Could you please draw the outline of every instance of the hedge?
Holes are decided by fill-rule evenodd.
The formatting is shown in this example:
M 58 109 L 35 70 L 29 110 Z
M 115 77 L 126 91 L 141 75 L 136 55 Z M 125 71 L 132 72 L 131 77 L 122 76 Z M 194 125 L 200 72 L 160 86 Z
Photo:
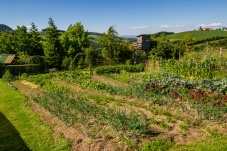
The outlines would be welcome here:
M 8 69 L 13 76 L 18 76 L 23 73 L 28 73 L 26 74 L 32 75 L 36 74 L 43 73 L 45 68 L 44 67 L 43 65 L 37 64 L 29 64 L 27 65 L 12 65 L 4 66 L 0 66 L 0 78 L 4 75 L 5 71 L 6 70 Z
M 121 73 L 119 72 L 126 70 L 124 71 L 131 72 L 142 72 L 146 69 L 145 68 L 144 64 L 140 64 L 136 65 L 120 65 L 112 66 L 114 65 L 104 66 L 96 67 L 95 72 L 96 70 L 96 74 L 104 74 L 117 73 Z

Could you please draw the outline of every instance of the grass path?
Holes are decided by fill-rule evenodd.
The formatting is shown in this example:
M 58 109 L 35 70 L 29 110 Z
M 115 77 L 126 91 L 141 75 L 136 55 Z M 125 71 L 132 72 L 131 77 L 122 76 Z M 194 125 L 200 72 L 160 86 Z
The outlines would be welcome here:
M 14 90 L 5 83 L 0 80 L 0 122 L 0 150 L 8 150 L 12 151 L 17 150 L 35 150 L 39 151 L 46 150 L 44 151 L 52 150 L 58 151 L 71 150 L 70 143 L 68 140 L 63 139 L 60 134 L 53 133 L 50 126 L 42 122 L 42 118 L 32 111 L 29 107 L 26 97 L 21 94 L 17 91 Z

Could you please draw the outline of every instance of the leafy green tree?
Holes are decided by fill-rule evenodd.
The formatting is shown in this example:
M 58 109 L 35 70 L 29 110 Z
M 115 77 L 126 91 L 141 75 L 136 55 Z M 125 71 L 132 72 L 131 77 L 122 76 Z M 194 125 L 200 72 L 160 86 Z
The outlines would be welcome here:
M 61 36 L 61 42 L 64 49 L 65 54 L 67 55 L 64 60 L 65 60 L 65 64 L 66 66 L 66 62 L 70 62 L 72 67 L 74 62 L 78 55 L 83 53 L 85 49 L 89 47 L 89 43 L 88 32 L 84 30 L 84 29 L 83 25 L 79 22 L 73 25 L 71 24 L 68 28 L 66 32 Z M 69 61 L 66 61 L 67 60 Z
M 35 25 L 32 21 L 30 31 L 29 33 L 30 35 L 29 39 L 30 37 L 29 42 L 30 40 L 30 50 L 28 51 L 28 55 L 34 56 L 35 55 L 44 55 L 44 51 L 40 42 L 41 42 L 41 37 L 39 32 L 38 31 L 37 26 L 35 26 Z
M 60 38 L 59 40 L 60 34 L 58 32 L 57 27 L 56 27 L 52 18 L 49 18 L 49 26 L 46 31 L 46 42 L 44 46 L 45 61 L 47 65 L 47 66 L 52 67 L 60 67 L 61 65 L 64 54 L 61 43 L 60 42 Z
M 2 33 L 0 36 L 0 53 L 4 53 L 8 54 L 12 53 L 16 53 L 15 49 L 16 45 L 15 47 L 15 42 L 14 35 L 12 31 L 6 30 L 7 31 L 3 32 Z
M 165 59 L 168 59 L 173 58 L 174 47 L 172 43 L 170 41 L 165 35 L 161 35 L 158 39 L 157 37 L 157 47 L 152 49 L 150 53 L 151 53 L 151 55 Z
M 192 34 L 187 33 L 189 34 L 185 34 L 181 40 L 180 43 L 180 48 L 178 49 L 180 49 L 179 53 L 178 57 L 179 56 L 178 58 L 180 59 L 184 52 L 192 51 L 193 49 L 193 45 L 195 42 L 194 38 L 190 35 Z
M 117 31 L 111 25 L 108 30 L 106 34 L 104 33 L 99 39 L 98 43 L 100 46 L 102 51 L 102 55 L 106 60 L 110 62 L 110 64 L 124 63 L 127 59 L 131 58 L 133 53 L 132 51 L 132 47 L 126 40 L 119 37 L 117 37 Z
M 119 53 L 117 57 L 118 57 L 118 63 L 123 64 L 127 61 L 125 60 L 128 60 L 132 59 L 133 55 L 133 47 L 132 43 L 128 43 L 130 42 L 122 38 L 119 38 L 119 44 L 118 42 L 119 46 Z
M 181 40 L 181 42 L 180 42 L 182 47 L 186 50 L 184 51 L 188 51 L 192 50 L 193 46 L 194 42 L 195 44 L 195 39 L 190 35 L 192 34 L 187 33 L 189 34 L 185 34 Z
M 30 36 L 27 31 L 27 27 L 23 26 L 19 27 L 21 26 L 17 26 L 17 28 L 14 33 L 15 43 L 16 47 L 15 45 L 15 52 L 16 50 L 17 54 L 24 53 L 29 54 L 30 49 L 31 51 L 30 46 L 30 40 L 29 42 Z
M 102 58 L 100 54 L 101 54 L 100 51 L 99 46 L 96 44 L 94 43 L 90 45 L 88 49 L 87 47 L 85 50 L 85 60 L 87 64 L 88 62 L 90 73 L 90 75 L 93 75 L 93 67 L 99 64 L 100 63 Z
M 110 26 L 108 30 L 106 35 L 105 32 L 99 39 L 99 40 L 98 44 L 99 43 L 102 49 L 102 54 L 104 58 L 110 61 L 110 64 L 117 63 L 119 52 L 120 54 L 119 47 L 119 41 L 117 37 L 117 32 L 114 28 L 114 27 Z

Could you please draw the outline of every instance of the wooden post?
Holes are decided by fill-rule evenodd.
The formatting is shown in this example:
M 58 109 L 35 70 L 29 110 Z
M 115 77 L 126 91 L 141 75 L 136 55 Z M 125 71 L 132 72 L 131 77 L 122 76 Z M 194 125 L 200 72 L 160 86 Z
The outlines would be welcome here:
M 93 76 L 93 72 L 92 65 L 90 62 L 89 65 L 90 76 Z
M 220 48 L 219 57 L 222 58 L 222 48 Z

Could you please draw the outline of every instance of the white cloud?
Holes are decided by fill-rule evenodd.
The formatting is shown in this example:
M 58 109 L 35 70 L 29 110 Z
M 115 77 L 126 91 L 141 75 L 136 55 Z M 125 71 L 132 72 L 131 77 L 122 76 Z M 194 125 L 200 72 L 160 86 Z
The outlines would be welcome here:
M 161 25 L 160 28 L 182 28 L 187 26 L 181 25 Z
M 150 28 L 150 26 L 140 26 L 136 27 L 132 27 L 132 29 L 141 29 Z
M 210 26 L 214 27 L 218 27 L 223 25 L 220 23 L 213 23 L 211 24 L 210 25 Z
M 24 26 L 28 29 L 29 29 L 33 26 L 30 25 L 28 26 Z
M 194 26 L 197 27 L 219 27 L 224 25 L 221 23 L 212 23 L 210 24 L 201 24 Z
M 185 25 L 175 25 L 176 28 L 180 28 L 187 27 Z
M 159 27 L 163 28 L 169 28 L 174 26 L 172 25 L 163 25 Z

